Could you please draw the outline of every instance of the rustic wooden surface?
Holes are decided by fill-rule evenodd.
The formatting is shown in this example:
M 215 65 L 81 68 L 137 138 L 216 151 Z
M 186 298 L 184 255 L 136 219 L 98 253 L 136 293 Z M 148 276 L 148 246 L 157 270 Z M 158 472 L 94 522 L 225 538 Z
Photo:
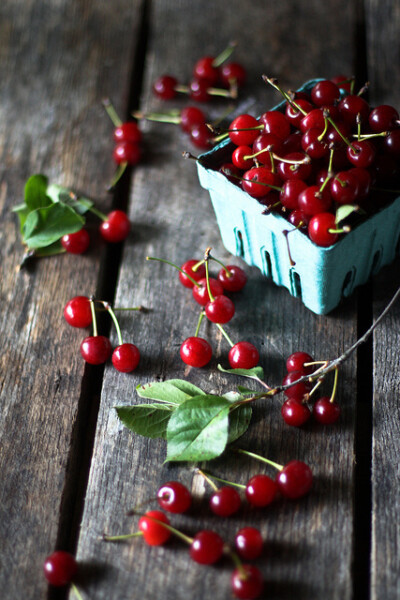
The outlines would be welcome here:
M 226 363 L 227 344 L 214 328 L 203 326 L 216 351 L 210 367 L 201 370 L 185 369 L 178 356 L 179 343 L 194 331 L 198 313 L 189 294 L 176 283 L 176 274 L 169 266 L 145 261 L 147 255 L 164 257 L 179 263 L 210 246 L 217 257 L 232 260 L 223 248 L 207 194 L 198 184 L 195 163 L 181 159 L 181 150 L 195 151 L 179 128 L 166 124 L 144 123 L 144 160 L 111 197 L 105 190 L 113 174 L 111 128 L 100 101 L 108 95 L 123 117 L 133 108 L 161 111 L 165 106 L 151 95 L 151 83 L 159 75 L 168 71 L 187 82 L 193 62 L 203 54 L 219 52 L 232 38 L 238 41 L 236 55 L 249 71 L 248 97 L 254 98 L 254 114 L 277 101 L 277 95 L 260 81 L 262 73 L 278 77 L 284 86 L 295 88 L 309 78 L 353 72 L 361 83 L 370 78 L 373 101 L 400 104 L 399 43 L 395 36 L 400 19 L 398 2 L 364 1 L 251 3 L 214 1 L 92 2 L 27 2 L 6 0 L 0 7 L 0 208 L 2 216 L 0 278 L 2 356 L 0 378 L 0 586 L 2 598 L 66 598 L 67 590 L 48 590 L 41 572 L 44 557 L 57 548 L 72 550 L 82 565 L 79 583 L 84 598 L 232 598 L 229 587 L 230 563 L 208 569 L 188 561 L 187 550 L 177 540 L 162 548 L 150 548 L 138 540 L 119 544 L 103 543 L 101 534 L 134 531 L 138 520 L 126 516 L 127 510 L 150 497 L 164 480 L 178 478 L 192 488 L 198 500 L 190 513 L 173 521 L 191 535 L 199 526 L 216 527 L 228 540 L 247 522 L 260 527 L 266 539 L 266 554 L 258 563 L 266 579 L 265 598 L 390 599 L 400 597 L 398 506 L 398 348 L 399 306 L 395 307 L 367 344 L 343 366 L 338 390 L 343 413 L 340 425 L 328 430 L 311 424 L 299 430 L 282 425 L 278 399 L 258 406 L 241 445 L 283 463 L 295 457 L 312 465 L 316 478 L 313 493 L 300 501 L 280 503 L 266 511 L 243 510 L 238 517 L 222 522 L 210 517 L 202 499 L 210 490 L 189 466 L 164 464 L 165 442 L 136 437 L 119 424 L 113 406 L 136 402 L 136 384 L 175 377 L 186 378 L 208 391 L 234 389 L 235 380 L 217 372 L 217 362 Z M 285 291 L 266 281 L 256 269 L 249 269 L 249 286 L 238 296 L 236 318 L 227 328 L 234 339 L 244 337 L 261 348 L 261 362 L 271 384 L 282 380 L 285 357 L 299 347 L 321 358 L 334 358 L 355 341 L 384 307 L 400 281 L 398 264 L 388 268 L 327 317 L 315 316 Z M 34 172 L 44 172 L 53 180 L 85 192 L 103 210 L 126 205 L 134 228 L 122 251 L 93 243 L 89 254 L 76 258 L 64 256 L 38 261 L 32 269 L 16 272 L 22 253 L 16 219 L 9 211 L 21 199 L 25 179 Z M 120 317 L 124 338 L 139 345 L 143 358 L 136 373 L 122 376 L 111 368 L 84 368 L 78 350 L 81 334 L 64 323 L 61 310 L 71 296 L 95 292 L 121 306 L 146 305 L 150 312 Z M 212 463 L 213 472 L 242 483 L 261 468 L 248 458 L 228 455 Z M 226 109 L 221 100 L 210 105 L 213 118 Z M 185 106 L 184 97 L 167 107 Z

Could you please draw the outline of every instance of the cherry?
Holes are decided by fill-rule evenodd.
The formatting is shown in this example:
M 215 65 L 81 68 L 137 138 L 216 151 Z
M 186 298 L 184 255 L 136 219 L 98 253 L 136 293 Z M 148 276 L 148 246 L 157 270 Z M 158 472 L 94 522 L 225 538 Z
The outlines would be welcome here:
M 389 135 L 385 137 L 383 142 L 385 148 L 388 153 L 396 157 L 400 157 L 400 129 L 395 129 L 389 133 Z
M 192 501 L 192 497 L 188 489 L 181 483 L 177 481 L 169 481 L 160 487 L 157 493 L 157 500 L 161 508 L 172 513 L 184 513 L 190 508 Z
M 313 479 L 310 467 L 303 462 L 296 460 L 292 460 L 281 469 L 277 475 L 276 480 L 279 490 L 283 496 L 292 499 L 296 499 L 301 497 L 308 493 L 312 486 Z
M 139 128 L 135 121 L 130 121 L 120 124 L 114 129 L 113 138 L 116 143 L 125 142 L 129 142 L 133 144 L 139 144 L 142 139 L 142 133 Z
M 248 114 L 241 114 L 232 121 L 229 127 L 229 137 L 234 144 L 238 146 L 243 145 L 251 145 L 258 136 L 259 135 L 260 125 L 256 118 Z
M 259 353 L 257 349 L 254 345 L 250 343 L 245 341 L 241 341 L 232 346 L 228 354 L 228 358 L 231 368 L 236 369 L 250 369 L 258 365 L 259 359 Z
M 308 421 L 311 415 L 311 412 L 307 404 L 300 402 L 294 398 L 290 398 L 284 402 L 282 406 L 281 413 L 285 423 L 291 426 L 299 427 Z
M 245 560 L 253 560 L 257 558 L 261 555 L 263 548 L 263 539 L 259 530 L 253 527 L 244 527 L 238 531 L 235 537 L 235 547 L 240 557 Z
M 282 180 L 295 179 L 307 180 L 312 172 L 312 168 L 311 161 L 304 152 L 292 152 L 284 155 L 285 161 L 293 161 L 291 162 L 287 162 L 281 161 L 278 166 L 278 172 Z
M 197 336 L 193 336 L 186 339 L 182 344 L 180 348 L 180 354 L 182 361 L 190 366 L 199 368 L 205 366 L 211 360 L 212 354 L 212 349 L 209 343 L 204 339 Z
M 347 171 L 357 179 L 358 187 L 357 200 L 361 200 L 367 197 L 369 193 L 372 179 L 370 172 L 366 169 L 359 167 L 353 167 Z
M 301 121 L 305 114 L 309 112 L 315 108 L 311 102 L 306 99 L 302 98 L 296 98 L 295 100 L 297 107 L 288 103 L 287 102 L 285 115 L 289 121 L 295 128 L 299 128 Z
M 369 116 L 370 108 L 368 103 L 361 96 L 355 95 L 347 95 L 339 102 L 338 106 L 342 119 L 351 126 L 355 126 L 357 123 L 358 114 L 359 115 L 362 123 L 367 121 Z
M 106 336 L 98 335 L 86 337 L 82 342 L 80 348 L 81 355 L 86 362 L 93 365 L 99 365 L 105 363 L 112 353 L 112 347 L 109 339 Z
M 273 134 L 282 140 L 285 140 L 289 137 L 291 129 L 290 123 L 284 114 L 278 111 L 267 111 L 260 116 L 260 121 L 264 126 L 265 132 Z
M 219 534 L 211 530 L 201 530 L 194 537 L 190 547 L 190 557 L 197 563 L 206 565 L 216 563 L 221 557 L 224 550 L 224 543 Z
M 237 87 L 242 87 L 247 79 L 247 73 L 244 67 L 239 63 L 233 62 L 223 64 L 220 68 L 220 77 L 222 84 L 228 87 L 232 85 L 237 85 Z
M 90 238 L 89 234 L 86 229 L 80 229 L 82 230 L 62 236 L 61 240 L 61 244 L 65 250 L 69 253 L 74 254 L 81 254 L 85 252 L 88 248 L 90 243 Z
M 194 126 L 202 125 L 206 123 L 206 117 L 203 111 L 197 107 L 193 106 L 188 106 L 183 108 L 180 114 L 180 124 L 183 131 L 190 133 Z
M 282 151 L 283 140 L 274 134 L 272 133 L 262 133 L 253 141 L 252 152 L 255 159 L 256 157 L 258 162 L 269 168 L 273 168 L 272 167 L 271 151 L 275 154 L 280 155 Z
M 284 390 L 285 395 L 290 398 L 302 399 L 305 395 L 309 393 L 312 387 L 312 384 L 308 382 L 303 382 L 292 385 L 288 389 Z M 303 376 L 303 373 L 300 371 L 290 371 L 284 378 L 281 385 L 287 385 L 292 384 Z
M 339 204 L 350 204 L 354 202 L 358 195 L 359 186 L 357 177 L 348 170 L 339 172 L 330 180 L 330 192 L 334 201 Z
M 134 344 L 130 343 L 123 343 L 116 347 L 113 352 L 112 357 L 112 362 L 114 366 L 118 371 L 126 373 L 131 372 L 136 369 L 139 363 L 140 359 L 140 352 Z
M 393 107 L 389 105 L 380 105 L 371 111 L 368 119 L 369 125 L 372 131 L 377 133 L 387 131 L 393 130 L 398 126 L 399 122 L 399 114 L 397 110 Z
M 276 497 L 278 489 L 276 481 L 275 481 L 268 476 L 263 474 L 259 474 L 252 477 L 248 482 L 246 486 L 245 493 L 247 499 L 250 504 L 257 507 L 264 507 L 272 503 Z
M 304 133 L 310 129 L 317 129 L 321 134 L 325 128 L 325 119 L 323 111 L 321 108 L 315 108 L 307 113 L 302 119 L 300 123 L 300 130 Z
M 240 267 L 236 265 L 227 265 L 226 268 L 221 269 L 218 274 L 218 279 L 221 283 L 224 289 L 230 292 L 236 292 L 242 290 L 245 285 L 247 281 L 247 276 L 245 271 Z
M 335 401 L 332 402 L 329 397 L 322 397 L 317 401 L 316 401 L 313 407 L 313 415 L 315 419 L 319 422 L 323 424 L 333 424 L 339 419 L 341 411 L 339 404 Z
M 213 513 L 222 517 L 227 517 L 236 513 L 239 509 L 241 505 L 241 499 L 239 493 L 233 487 L 227 486 L 223 486 L 213 493 L 210 499 L 210 507 Z
M 241 169 L 232 163 L 225 163 L 219 168 L 219 172 L 223 174 L 228 180 L 229 181 L 235 185 L 239 185 L 240 183 L 241 173 Z
M 375 148 L 372 143 L 367 140 L 353 141 L 352 145 L 347 147 L 347 156 L 349 161 L 354 165 L 358 167 L 367 168 L 371 166 L 375 158 L 376 154 Z
M 214 65 L 215 57 L 209 56 L 205 56 L 200 59 L 196 62 L 193 70 L 193 74 L 196 79 L 205 80 L 207 81 L 209 87 L 216 84 L 218 82 L 220 75 L 219 68 Z
M 293 209 L 295 210 L 291 211 L 288 217 L 289 222 L 297 228 L 301 229 L 302 230 L 306 230 L 308 225 L 309 217 L 304 214 L 304 212 L 299 209 Z
M 211 86 L 207 80 L 199 79 L 194 78 L 189 85 L 189 92 L 190 98 L 198 102 L 208 102 L 211 97 L 209 91 Z
M 235 308 L 234 304 L 228 297 L 223 295 L 219 295 L 205 305 L 205 313 L 207 317 L 211 322 L 215 323 L 224 324 L 230 321 L 233 317 L 235 313 Z
M 321 212 L 321 213 L 314 215 L 311 219 L 308 226 L 308 234 L 311 240 L 317 245 L 323 247 L 328 247 L 335 243 L 338 239 L 338 233 L 332 233 L 332 230 L 336 229 L 335 215 L 327 212 Z
M 243 170 L 247 170 L 251 168 L 253 164 L 252 150 L 249 146 L 245 145 L 241 145 L 236 147 L 232 154 L 232 163 L 238 168 Z
M 153 87 L 153 91 L 155 95 L 164 100 L 168 100 L 173 99 L 176 95 L 176 86 L 178 85 L 178 81 L 175 77 L 168 75 L 164 75 L 155 80 Z
M 302 192 L 308 187 L 306 183 L 300 179 L 287 179 L 283 184 L 280 194 L 280 200 L 283 206 L 284 206 L 290 210 L 298 208 L 298 198 L 301 192 Z
M 68 552 L 64 551 L 56 551 L 49 555 L 46 559 L 43 566 L 44 572 L 44 576 L 51 585 L 58 587 L 64 586 L 71 582 L 78 569 L 78 565 L 74 556 Z
M 252 600 L 258 598 L 262 593 L 264 585 L 262 575 L 260 571 L 256 566 L 248 564 L 244 564 L 234 570 L 231 579 L 231 586 L 233 594 L 238 598 L 244 600 Z
M 199 285 L 192 288 L 192 294 L 197 303 L 203 306 L 205 306 L 211 299 L 208 293 L 206 277 L 198 280 Z M 223 295 L 224 290 L 222 285 L 219 281 L 214 278 L 209 277 L 209 284 L 212 297 Z
M 106 219 L 100 226 L 100 234 L 106 242 L 116 243 L 123 241 L 128 235 L 130 231 L 130 222 L 126 213 L 120 210 L 114 210 L 108 214 Z
M 85 296 L 77 296 L 68 301 L 64 309 L 64 317 L 68 324 L 74 327 L 85 328 L 91 325 L 92 321 L 92 315 L 90 305 L 89 298 Z
M 249 195 L 255 198 L 263 197 L 271 191 L 271 186 L 275 185 L 275 178 L 273 173 L 265 167 L 254 167 L 243 173 L 242 187 Z
M 141 150 L 138 144 L 135 144 L 128 141 L 118 142 L 113 151 L 113 158 L 115 163 L 118 164 L 126 163 L 130 165 L 136 165 L 140 161 L 141 157 Z
M 347 76 L 340 74 L 332 78 L 331 81 L 333 81 L 339 88 L 344 90 L 348 93 L 350 94 L 351 92 L 351 78 Z
M 311 128 L 304 133 L 302 137 L 302 146 L 303 150 L 307 153 L 307 155 L 314 159 L 318 159 L 326 156 L 329 152 L 329 147 L 327 142 L 323 140 L 319 139 L 321 133 L 319 129 L 315 128 Z
M 200 123 L 192 126 L 190 133 L 190 138 L 192 143 L 197 147 L 201 149 L 209 149 L 212 145 L 212 134 L 205 123 Z
M 163 526 L 162 522 L 169 525 L 169 519 L 163 512 L 156 510 L 149 510 L 139 520 L 138 525 L 139 529 L 142 533 L 145 541 L 148 545 L 155 546 L 162 545 L 170 538 L 171 534 L 170 530 Z
M 303 375 L 311 373 L 315 368 L 311 365 L 306 367 L 304 363 L 310 363 L 315 362 L 313 358 L 309 353 L 298 351 L 291 354 L 286 360 L 286 368 L 288 372 L 296 371 L 302 373 Z
M 196 281 L 200 281 L 200 280 L 205 278 L 206 272 L 204 263 L 198 266 L 198 267 L 194 272 L 192 268 L 200 262 L 195 259 L 190 259 L 181 265 L 181 270 L 188 274 L 190 277 Z M 193 288 L 194 284 L 185 274 L 180 271 L 179 274 L 179 279 L 183 286 L 189 288 Z
M 330 207 L 332 203 L 332 199 L 328 189 L 326 187 L 321 190 L 321 187 L 317 185 L 313 185 L 308 187 L 299 194 L 298 199 L 298 206 L 306 215 L 311 216 L 318 214 L 316 213 L 326 212 Z
M 311 91 L 311 98 L 314 104 L 319 107 L 326 105 L 332 105 L 340 100 L 340 91 L 338 87 L 334 82 L 328 80 L 324 80 L 315 84 Z

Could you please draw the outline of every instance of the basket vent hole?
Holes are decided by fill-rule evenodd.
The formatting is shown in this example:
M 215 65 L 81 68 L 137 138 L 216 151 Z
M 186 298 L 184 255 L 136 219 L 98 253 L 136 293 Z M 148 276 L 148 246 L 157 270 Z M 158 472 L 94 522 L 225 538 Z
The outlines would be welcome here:
M 379 270 L 382 257 L 382 249 L 380 248 L 374 253 L 371 269 L 371 275 L 375 274 Z
M 400 234 L 397 240 L 396 247 L 396 249 L 395 250 L 396 254 L 400 254 Z
M 353 284 L 355 277 L 355 275 L 356 271 L 354 267 L 349 271 L 348 271 L 344 279 L 342 287 L 342 294 L 344 297 L 348 297 L 351 293 L 353 288 Z
M 271 277 L 272 273 L 272 266 L 271 259 L 270 255 L 268 251 L 264 251 L 264 263 L 265 275 L 269 277 Z
M 236 241 L 236 255 L 242 258 L 244 257 L 244 249 L 243 238 L 242 234 L 240 230 L 236 229 L 235 231 Z
M 302 297 L 302 292 L 300 275 L 295 271 L 291 269 L 291 276 L 290 274 L 291 284 L 291 292 L 292 296 L 300 298 Z

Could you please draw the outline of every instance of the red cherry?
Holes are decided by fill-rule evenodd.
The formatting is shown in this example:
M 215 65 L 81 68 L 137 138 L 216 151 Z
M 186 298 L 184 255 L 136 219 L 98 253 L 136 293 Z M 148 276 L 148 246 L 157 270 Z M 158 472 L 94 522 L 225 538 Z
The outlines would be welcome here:
M 116 143 L 125 142 L 129 142 L 133 144 L 139 144 L 142 139 L 142 133 L 139 128 L 136 122 L 132 121 L 127 122 L 123 123 L 115 128 L 113 136 Z
M 140 359 L 140 353 L 138 349 L 134 344 L 129 343 L 125 343 L 118 346 L 114 349 L 112 356 L 112 362 L 115 368 L 120 372 L 126 373 L 131 372 L 136 369 L 139 363 Z
M 206 80 L 210 88 L 217 83 L 220 75 L 219 68 L 214 66 L 215 57 L 209 56 L 205 56 L 198 60 L 195 64 L 193 71 L 193 76 L 197 79 Z
M 88 248 L 90 243 L 90 238 L 89 234 L 86 229 L 82 229 L 76 232 L 64 235 L 61 239 L 61 244 L 65 250 L 69 253 L 74 254 L 81 254 L 85 252 Z
M 311 98 L 315 105 L 320 107 L 326 105 L 332 105 L 340 100 L 340 91 L 338 87 L 334 82 L 328 80 L 324 80 L 315 84 L 311 91 Z
M 252 344 L 246 341 L 242 341 L 235 344 L 229 351 L 228 358 L 231 368 L 236 369 L 250 369 L 258 365 L 259 359 L 259 353 L 256 347 Z
M 333 233 L 329 230 L 336 229 L 335 217 L 332 213 L 322 212 L 321 213 L 314 215 L 311 219 L 308 226 L 308 233 L 311 240 L 317 245 L 323 247 L 328 247 L 335 243 L 338 239 L 338 233 Z
M 294 383 L 304 375 L 301 371 L 290 371 L 284 378 L 281 385 L 288 385 L 293 383 L 293 385 L 284 391 L 284 392 L 287 397 L 301 399 L 307 394 L 309 393 L 312 388 L 312 384 L 308 382 Z
M 321 192 L 321 187 L 317 185 L 313 185 L 308 187 L 299 194 L 298 199 L 298 208 L 310 217 L 319 213 L 326 212 L 330 207 L 332 203 L 332 199 L 329 190 L 325 187 Z
M 255 117 L 247 114 L 242 114 L 235 118 L 231 123 L 229 127 L 229 136 L 232 142 L 237 146 L 244 145 L 250 146 L 260 133 L 260 124 Z
M 180 348 L 180 354 L 182 361 L 190 366 L 199 368 L 205 366 L 211 360 L 212 354 L 212 349 L 209 343 L 203 338 L 193 336 L 186 339 L 182 344 Z
M 310 467 L 301 461 L 293 460 L 283 467 L 283 468 L 278 474 L 276 478 L 279 490 L 283 496 L 292 499 L 296 499 L 303 496 L 308 493 L 312 486 L 313 479 Z
M 220 68 L 220 77 L 222 84 L 228 87 L 233 84 L 235 84 L 239 87 L 243 86 L 245 82 L 247 77 L 247 73 L 244 67 L 240 64 L 236 62 L 229 63 L 224 63 Z
M 336 401 L 331 402 L 330 397 L 322 397 L 316 401 L 313 407 L 313 415 L 315 419 L 319 422 L 323 424 L 333 424 L 339 419 L 341 411 L 340 406 Z
M 260 571 L 256 566 L 248 564 L 244 564 L 235 569 L 232 574 L 231 581 L 231 586 L 234 596 L 243 600 L 253 600 L 259 597 L 263 590 L 264 585 L 262 575 Z
M 213 493 L 210 499 L 210 507 L 213 513 L 222 517 L 227 517 L 236 513 L 239 509 L 241 505 L 241 501 L 239 493 L 233 488 L 229 486 L 222 486 L 220 489 Z
M 208 90 L 211 86 L 207 80 L 199 79 L 194 78 L 189 85 L 189 94 L 191 99 L 200 102 L 208 102 L 211 98 Z
M 56 551 L 47 557 L 43 565 L 44 575 L 48 582 L 52 585 L 58 587 L 64 586 L 71 582 L 75 575 L 78 569 L 78 566 L 75 557 L 71 554 L 65 551 Z
M 331 81 L 333 81 L 339 88 L 344 90 L 349 93 L 351 92 L 351 78 L 347 76 L 340 74 L 334 77 L 333 77 Z
M 309 374 L 316 368 L 312 365 L 305 367 L 305 363 L 310 363 L 315 361 L 312 356 L 305 352 L 297 351 L 289 356 L 286 361 L 286 368 L 288 372 L 297 371 L 303 374 Z
M 257 558 L 261 555 L 263 548 L 263 539 L 259 530 L 253 527 L 244 527 L 238 531 L 235 537 L 235 548 L 242 559 L 247 560 L 253 560 Z
M 169 100 L 174 98 L 177 94 L 176 89 L 178 82 L 176 78 L 172 76 L 168 75 L 163 75 L 156 80 L 153 85 L 153 91 L 155 95 L 164 100 Z
M 158 521 L 160 521 L 168 525 L 170 524 L 168 517 L 163 512 L 156 510 L 150 510 L 143 515 L 139 520 L 138 525 L 139 529 L 143 534 L 143 538 L 148 545 L 155 546 L 164 544 L 171 536 L 171 532 Z
M 64 317 L 68 324 L 74 327 L 85 328 L 91 325 L 92 321 L 92 315 L 91 311 L 89 298 L 85 296 L 77 296 L 68 301 L 64 309 Z
M 359 167 L 366 168 L 370 167 L 373 163 L 376 155 L 376 150 L 372 143 L 367 140 L 361 140 L 352 142 L 352 146 L 348 146 L 347 151 L 347 157 L 350 162 L 355 166 Z
M 118 143 L 115 147 L 113 153 L 113 159 L 116 164 L 127 163 L 130 165 L 136 165 L 140 161 L 141 157 L 141 150 L 138 144 L 135 144 L 128 141 L 124 141 Z
M 283 184 L 280 194 L 280 200 L 283 206 L 284 206 L 290 210 L 298 208 L 298 198 L 300 194 L 308 187 L 306 183 L 300 179 L 287 179 Z
M 200 265 L 194 272 L 193 269 L 194 266 L 199 263 L 199 260 L 194 259 L 190 259 L 181 265 L 181 269 L 196 281 L 200 281 L 200 280 L 205 278 L 206 274 L 206 271 L 204 263 Z M 183 286 L 189 288 L 193 288 L 194 284 L 183 272 L 179 272 L 179 279 Z
M 203 149 L 209 149 L 212 145 L 212 138 L 213 138 L 212 134 L 205 123 L 200 123 L 192 126 L 190 133 L 190 138 L 193 144 L 197 147 Z
M 289 122 L 284 114 L 278 111 L 267 111 L 260 116 L 260 121 L 264 126 L 265 132 L 273 134 L 283 140 L 287 139 L 290 135 L 291 127 Z
M 304 181 L 308 179 L 312 172 L 312 167 L 311 162 L 301 162 L 307 159 L 307 155 L 303 152 L 292 152 L 284 155 L 286 160 L 296 161 L 297 164 L 289 163 L 281 161 L 278 166 L 278 172 L 282 180 L 293 179 L 300 179 Z
M 224 289 L 230 292 L 236 292 L 242 290 L 245 285 L 247 281 L 247 276 L 245 271 L 240 267 L 236 265 L 227 265 L 226 269 L 222 268 L 221 269 L 218 274 L 218 279 L 221 283 Z M 225 271 L 228 270 L 229 274 Z
M 97 365 L 105 363 L 112 353 L 112 347 L 110 341 L 107 337 L 100 335 L 95 336 L 90 336 L 85 338 L 81 343 L 80 350 L 82 356 L 86 362 L 93 365 Z
M 311 412 L 307 404 L 300 402 L 294 398 L 290 398 L 283 403 L 281 411 L 282 416 L 286 424 L 292 426 L 299 427 L 308 421 L 311 415 Z
M 358 196 L 359 185 L 357 177 L 349 171 L 341 171 L 336 174 L 334 178 L 331 179 L 330 184 L 330 192 L 334 201 L 339 204 L 350 204 L 354 202 Z
M 351 126 L 356 126 L 357 122 L 357 116 L 360 115 L 361 121 L 364 124 L 368 119 L 370 109 L 369 104 L 360 96 L 354 94 L 346 96 L 339 102 L 338 106 L 342 119 Z
M 191 131 L 194 126 L 204 124 L 206 123 L 206 117 L 203 111 L 197 107 L 192 106 L 188 106 L 183 108 L 180 114 L 180 123 L 182 130 L 188 133 Z
M 259 198 L 268 194 L 271 190 L 271 185 L 275 185 L 275 178 L 273 173 L 266 167 L 254 167 L 243 173 L 242 187 L 244 191 L 254 198 Z
M 370 112 L 368 121 L 370 127 L 374 132 L 378 132 L 389 131 L 394 129 L 398 126 L 399 120 L 399 114 L 397 110 L 393 107 L 389 105 L 380 105 L 375 108 Z
M 278 489 L 276 481 L 263 474 L 259 474 L 252 477 L 248 482 L 246 486 L 245 493 L 247 499 L 250 504 L 257 507 L 264 507 L 272 503 L 276 497 Z
M 208 302 L 205 306 L 205 313 L 207 317 L 211 322 L 215 323 L 224 324 L 230 321 L 233 317 L 235 313 L 235 307 L 233 302 L 226 296 L 221 295 L 215 297 L 213 301 Z
M 295 128 L 299 128 L 302 120 L 305 114 L 309 112 L 315 108 L 312 103 L 305 99 L 296 97 L 295 101 L 297 106 L 303 110 L 300 110 L 296 107 L 288 103 L 286 106 L 286 116 L 289 121 Z
M 251 168 L 253 164 L 253 158 L 249 158 L 253 153 L 252 149 L 246 145 L 241 145 L 236 147 L 232 154 L 232 163 L 238 168 L 243 170 L 247 170 Z
M 202 530 L 196 534 L 190 547 L 190 557 L 197 563 L 206 565 L 215 563 L 221 558 L 224 548 L 224 543 L 221 537 L 215 532 L 211 530 Z
M 192 497 L 188 489 L 181 483 L 177 481 L 169 481 L 160 487 L 157 493 L 157 499 L 161 508 L 172 513 L 180 514 L 185 512 L 190 508 L 192 501 Z
M 199 285 L 192 288 L 192 293 L 193 297 L 198 304 L 205 306 L 210 300 L 207 287 L 207 283 L 206 278 L 198 280 Z M 217 296 L 223 295 L 224 290 L 221 283 L 217 280 L 213 278 L 209 278 L 209 284 L 212 296 L 215 298 Z
M 107 215 L 107 220 L 102 222 L 100 226 L 100 234 L 106 242 L 117 243 L 126 239 L 130 231 L 130 222 L 126 213 L 120 210 L 114 210 Z

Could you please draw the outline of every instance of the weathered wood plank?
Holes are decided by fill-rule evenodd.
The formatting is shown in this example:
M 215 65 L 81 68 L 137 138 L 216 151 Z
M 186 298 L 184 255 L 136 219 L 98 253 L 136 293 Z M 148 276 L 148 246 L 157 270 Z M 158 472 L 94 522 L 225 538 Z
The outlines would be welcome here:
M 184 369 L 177 353 L 182 340 L 193 333 L 198 313 L 189 294 L 178 285 L 176 275 L 168 266 L 145 262 L 146 255 L 160 256 L 180 263 L 211 245 L 215 254 L 226 261 L 229 257 L 221 245 L 207 193 L 199 187 L 194 165 L 182 163 L 180 151 L 189 147 L 185 135 L 171 125 L 147 124 L 145 129 L 148 151 L 147 162 L 135 172 L 130 211 L 135 230 L 131 244 L 126 245 L 116 299 L 118 306 L 144 304 L 153 310 L 146 315 L 125 316 L 121 323 L 127 340 L 132 340 L 141 348 L 143 359 L 136 373 L 126 377 L 106 369 L 93 458 L 77 556 L 84 563 L 94 560 L 104 568 L 104 576 L 98 579 L 81 577 L 87 596 L 101 598 L 132 596 L 132 590 L 139 590 L 142 598 L 230 598 L 229 579 L 231 567 L 227 560 L 220 569 L 200 567 L 190 562 L 185 548 L 177 541 L 163 548 L 149 548 L 139 539 L 120 545 L 106 544 L 99 539 L 104 531 L 115 534 L 136 530 L 137 520 L 125 516 L 128 509 L 153 497 L 158 486 L 165 480 L 178 478 L 194 490 L 197 500 L 195 509 L 188 515 L 174 518 L 172 522 L 192 535 L 199 527 L 216 527 L 231 543 L 236 530 L 247 522 L 260 527 L 266 539 L 266 555 L 258 562 L 266 579 L 266 596 L 284 598 L 350 598 L 352 594 L 351 566 L 352 528 L 353 421 L 356 365 L 353 358 L 343 369 L 338 395 L 343 405 L 343 425 L 330 430 L 311 425 L 299 431 L 282 426 L 279 400 L 256 408 L 253 427 L 240 443 L 283 464 L 296 456 L 313 466 L 316 477 L 314 494 L 298 503 L 278 503 L 266 512 L 244 509 L 236 519 L 221 521 L 210 517 L 204 501 L 210 492 L 188 466 L 161 465 L 165 457 L 165 443 L 133 436 L 118 424 L 113 405 L 135 403 L 135 386 L 142 382 L 182 376 L 206 389 L 220 391 L 234 388 L 236 382 L 216 372 L 217 361 L 226 364 L 227 344 L 210 326 L 201 331 L 213 342 L 216 355 L 210 367 L 202 370 Z M 205 53 L 218 53 L 232 38 L 239 41 L 236 57 L 244 62 L 250 73 L 249 93 L 257 95 L 257 110 L 274 104 L 278 98 L 259 81 L 262 72 L 279 77 L 284 85 L 294 87 L 313 76 L 352 71 L 352 7 L 346 2 L 300 4 L 282 0 L 269 6 L 232 1 L 227 12 L 225 2 L 191 3 L 190 8 L 179 2 L 152 2 L 151 33 L 142 110 L 164 109 L 151 95 L 150 88 L 155 77 L 168 71 L 187 82 L 194 61 Z M 270 284 L 254 269 L 249 269 L 250 282 L 238 299 L 235 320 L 227 328 L 234 340 L 244 337 L 262 349 L 261 361 L 271 384 L 282 380 L 285 356 L 297 349 L 305 349 L 320 358 L 334 358 L 356 338 L 354 298 L 328 317 L 316 317 L 284 291 Z M 228 456 L 212 463 L 213 472 L 244 484 L 253 473 L 266 470 L 248 459 Z M 168 105 L 185 106 L 184 99 Z
M 37 262 L 33 270 L 16 271 L 23 254 L 16 217 L 10 211 L 22 199 L 25 179 L 33 173 L 44 172 L 52 181 L 73 187 L 96 199 L 98 208 L 108 210 L 112 200 L 105 190 L 113 173 L 111 127 L 101 105 L 102 96 L 113 93 L 119 112 L 124 105 L 129 88 L 130 65 L 140 14 L 140 3 L 117 0 L 113 2 L 14 2 L 5 0 L 0 7 L 0 177 L 1 182 L 0 209 L 2 222 L 0 258 L 1 340 L 0 402 L 2 417 L 0 425 L 0 541 L 1 555 L 0 586 L 2 598 L 43 598 L 47 587 L 42 572 L 43 558 L 54 549 L 58 539 L 69 540 L 69 531 L 58 532 L 66 478 L 81 458 L 70 456 L 71 441 L 76 424 L 84 366 L 78 352 L 81 334 L 66 325 L 62 317 L 63 307 L 69 298 L 95 290 L 104 246 L 94 242 L 89 253 L 83 257 L 60 256 Z M 96 398 L 85 399 L 95 408 Z M 93 220 L 94 239 L 97 225 Z

